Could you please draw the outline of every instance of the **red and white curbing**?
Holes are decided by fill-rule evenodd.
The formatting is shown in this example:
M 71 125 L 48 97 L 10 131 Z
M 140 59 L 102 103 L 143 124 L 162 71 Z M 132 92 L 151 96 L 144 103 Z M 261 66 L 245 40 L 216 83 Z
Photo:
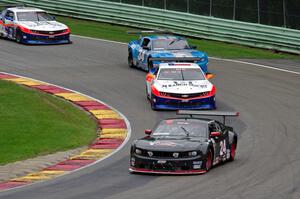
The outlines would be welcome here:
M 21 187 L 67 174 L 95 164 L 112 155 L 122 148 L 129 139 L 131 131 L 130 125 L 127 119 L 122 114 L 100 101 L 80 93 L 54 85 L 28 78 L 6 73 L 0 72 L 0 79 L 13 82 L 44 92 L 51 94 L 69 101 L 87 111 L 97 119 L 99 132 L 98 133 L 99 136 L 88 149 L 79 154 L 72 157 L 55 165 L 45 168 L 38 172 L 30 173 L 25 176 L 13 179 L 0 183 L 0 191 L 12 189 Z

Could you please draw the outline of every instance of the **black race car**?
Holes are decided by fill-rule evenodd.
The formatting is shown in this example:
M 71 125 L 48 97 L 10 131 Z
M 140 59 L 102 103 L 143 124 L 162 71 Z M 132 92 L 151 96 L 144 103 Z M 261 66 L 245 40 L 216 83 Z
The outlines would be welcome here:
M 137 140 L 131 145 L 130 166 L 130 171 L 133 173 L 146 173 L 169 174 L 200 174 L 209 171 L 213 166 L 226 161 L 234 161 L 238 138 L 237 133 L 233 132 L 233 128 L 225 125 L 225 116 L 238 116 L 239 112 L 194 111 L 184 111 L 180 110 L 177 114 L 190 115 L 190 117 L 167 119 L 160 122 L 153 132 L 149 129 L 144 132 L 148 135 L 145 137 Z M 193 117 L 197 115 L 223 116 L 224 120 L 223 123 L 210 119 L 204 119 Z

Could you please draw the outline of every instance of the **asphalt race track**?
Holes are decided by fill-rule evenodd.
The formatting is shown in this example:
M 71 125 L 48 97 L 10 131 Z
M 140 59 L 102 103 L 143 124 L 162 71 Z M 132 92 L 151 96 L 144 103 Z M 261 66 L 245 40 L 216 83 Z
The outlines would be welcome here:
M 217 100 L 218 110 L 238 110 L 241 114 L 240 118 L 229 121 L 239 133 L 239 140 L 236 160 L 213 169 L 208 173 L 203 175 L 183 176 L 133 175 L 128 172 L 129 158 L 129 148 L 132 141 L 144 135 L 144 129 L 153 127 L 156 122 L 165 117 L 174 116 L 175 112 L 156 112 L 152 111 L 145 95 L 145 72 L 134 69 L 129 69 L 127 65 L 127 45 L 87 39 L 73 38 L 74 43 L 70 45 L 50 46 L 29 46 L 19 45 L 11 41 L 1 40 L 0 61 L 0 71 L 9 72 L 45 81 L 72 89 L 102 100 L 117 109 L 127 117 L 131 123 L 132 129 L 132 136 L 128 144 L 120 151 L 113 156 L 93 166 L 76 173 L 52 180 L 36 184 L 23 188 L 0 193 L 0 198 L 7 199 L 99 199 L 106 198 L 113 199 L 117 198 L 126 199 L 180 198 L 249 199 L 259 199 L 263 198 L 278 199 L 300 199 L 300 75 L 238 63 L 210 60 L 210 72 L 217 74 L 213 80 L 217 88 Z

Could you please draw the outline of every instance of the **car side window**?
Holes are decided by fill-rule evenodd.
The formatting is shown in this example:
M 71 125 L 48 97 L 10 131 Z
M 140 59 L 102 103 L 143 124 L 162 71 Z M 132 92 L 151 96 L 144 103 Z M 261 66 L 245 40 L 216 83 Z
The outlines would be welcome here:
M 160 68 L 156 68 L 154 74 L 156 76 L 157 76 L 159 69 Z
M 217 123 L 213 122 L 211 123 L 210 123 L 209 127 L 209 131 L 212 132 L 221 132 L 221 128 L 220 127 Z
M 10 20 L 14 20 L 14 13 L 11 11 L 7 11 L 5 15 L 5 18 Z
M 218 123 L 215 123 L 216 128 L 217 132 L 221 132 L 222 133 L 220 126 Z
M 224 132 L 226 128 L 225 128 L 224 124 L 223 124 L 219 122 L 217 122 L 220 127 L 221 131 Z
M 209 132 L 211 133 L 212 132 L 216 132 L 216 127 L 214 123 L 210 123 L 209 126 Z
M 151 47 L 149 46 L 150 44 L 150 39 L 146 38 L 144 38 L 141 46 L 144 47 Z

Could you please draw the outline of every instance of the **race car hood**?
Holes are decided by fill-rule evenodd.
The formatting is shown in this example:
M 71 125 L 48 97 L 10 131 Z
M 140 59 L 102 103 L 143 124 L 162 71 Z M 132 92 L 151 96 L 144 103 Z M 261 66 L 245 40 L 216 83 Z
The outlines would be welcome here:
M 157 90 L 161 92 L 172 93 L 185 94 L 196 93 L 207 92 L 212 90 L 212 86 L 213 86 L 208 80 L 190 81 L 179 81 L 161 80 L 155 80 L 153 85 Z
M 57 31 L 66 29 L 69 28 L 65 25 L 56 21 L 20 21 L 22 22 L 18 22 L 18 26 L 19 25 L 31 30 L 46 31 Z
M 196 57 L 201 58 L 206 56 L 206 54 L 202 52 L 197 50 L 188 49 L 185 49 L 181 50 L 162 50 L 154 50 L 150 52 L 150 53 L 153 58 L 172 57 L 182 58 L 183 57 Z
M 146 138 L 138 140 L 135 144 L 136 148 L 147 150 L 160 151 L 187 151 L 198 150 L 202 144 L 207 140 L 201 137 L 197 138 L 192 138 L 188 137 L 181 139 L 171 139 L 173 138 L 167 139 L 159 139 L 152 137 L 148 138 Z

